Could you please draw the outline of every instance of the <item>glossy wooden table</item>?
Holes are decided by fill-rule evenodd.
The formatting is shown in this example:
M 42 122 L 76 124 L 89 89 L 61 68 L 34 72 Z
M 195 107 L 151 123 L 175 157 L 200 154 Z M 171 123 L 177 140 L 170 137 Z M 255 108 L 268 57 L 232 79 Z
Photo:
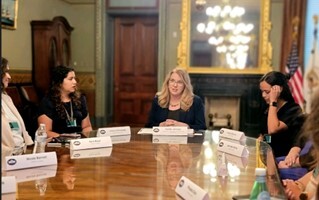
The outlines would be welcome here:
M 150 135 L 137 135 L 138 128 L 132 129 L 131 141 L 127 143 L 114 144 L 111 150 L 110 156 L 78 159 L 70 159 L 70 149 L 61 147 L 53 148 L 47 148 L 47 151 L 56 151 L 58 156 L 58 166 L 49 170 L 56 175 L 45 179 L 37 180 L 36 173 L 35 174 L 34 180 L 18 182 L 17 199 L 110 199 L 177 199 L 174 189 L 182 174 L 191 180 L 208 192 L 211 199 L 232 199 L 233 196 L 249 194 L 254 181 L 254 171 L 256 166 L 267 165 L 269 173 L 275 173 L 275 177 L 268 180 L 268 186 L 271 194 L 285 199 L 284 193 L 276 172 L 272 155 L 268 145 L 264 144 L 256 149 L 256 144 L 258 144 L 255 139 L 248 138 L 246 144 L 250 153 L 247 159 L 241 159 L 237 157 L 229 157 L 228 160 L 229 165 L 228 170 L 229 175 L 226 177 L 218 177 L 216 171 L 217 167 L 218 153 L 216 149 L 218 138 L 218 134 L 206 131 L 205 138 L 197 136 L 189 139 L 189 144 L 176 144 L 172 145 L 164 144 L 152 144 Z M 35 185 L 42 183 L 44 192 L 41 196 Z M 34 172 L 42 173 L 38 168 L 33 168 Z M 13 175 L 19 171 L 10 171 L 9 175 Z M 9 172 L 1 172 L 4 177 Z M 256 155 L 263 155 L 260 157 Z

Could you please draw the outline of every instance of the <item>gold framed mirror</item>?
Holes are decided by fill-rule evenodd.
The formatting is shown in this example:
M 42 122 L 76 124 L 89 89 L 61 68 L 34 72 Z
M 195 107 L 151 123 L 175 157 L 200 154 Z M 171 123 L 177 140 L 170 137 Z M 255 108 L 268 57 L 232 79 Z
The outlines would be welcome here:
M 182 10 L 180 26 L 181 34 L 181 40 L 178 46 L 177 59 L 178 66 L 185 68 L 190 73 L 205 73 L 228 74 L 264 74 L 272 69 L 271 63 L 272 59 L 272 47 L 269 38 L 269 33 L 271 29 L 271 22 L 269 21 L 270 5 L 270 0 L 182 0 Z M 204 6 L 197 4 L 199 2 L 205 2 Z

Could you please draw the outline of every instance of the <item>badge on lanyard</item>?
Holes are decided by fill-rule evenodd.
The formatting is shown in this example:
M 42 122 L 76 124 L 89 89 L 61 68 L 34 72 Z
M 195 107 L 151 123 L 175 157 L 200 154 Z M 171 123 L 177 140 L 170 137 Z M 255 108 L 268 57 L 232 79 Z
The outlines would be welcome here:
M 15 131 L 19 130 L 19 126 L 18 122 L 14 121 L 13 122 L 9 122 L 9 123 L 11 130 L 15 130 Z
M 77 125 L 76 119 L 72 119 L 74 120 L 67 120 L 67 127 L 76 127 Z
M 68 112 L 65 108 L 66 107 L 64 107 L 67 117 L 67 127 L 76 127 L 77 125 L 76 119 L 73 118 L 73 114 L 72 99 L 70 102 L 70 116 Z

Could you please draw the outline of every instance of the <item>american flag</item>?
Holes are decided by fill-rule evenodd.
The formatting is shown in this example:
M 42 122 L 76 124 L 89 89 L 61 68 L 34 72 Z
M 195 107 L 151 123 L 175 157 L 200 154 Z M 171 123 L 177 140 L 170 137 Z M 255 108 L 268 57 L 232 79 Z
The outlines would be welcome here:
M 303 77 L 301 69 L 299 62 L 298 54 L 298 50 L 296 42 L 293 42 L 291 49 L 290 55 L 288 57 L 287 64 L 285 69 L 288 74 L 289 72 L 291 79 L 290 77 L 289 84 L 292 91 L 292 94 L 294 98 L 296 103 L 297 103 L 303 108 L 304 101 L 303 90 Z

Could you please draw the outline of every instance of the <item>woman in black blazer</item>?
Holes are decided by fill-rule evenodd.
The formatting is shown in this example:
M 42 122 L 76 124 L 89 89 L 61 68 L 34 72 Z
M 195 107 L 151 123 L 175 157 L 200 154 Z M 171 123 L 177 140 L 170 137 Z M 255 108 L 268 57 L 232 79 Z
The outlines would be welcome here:
M 180 68 L 175 68 L 167 75 L 163 84 L 161 91 L 157 92 L 153 100 L 152 106 L 149 115 L 148 121 L 145 127 L 162 126 L 186 126 L 195 130 L 205 130 L 206 126 L 204 112 L 205 112 L 203 103 L 201 99 L 196 95 L 194 95 L 189 75 L 184 69 Z

